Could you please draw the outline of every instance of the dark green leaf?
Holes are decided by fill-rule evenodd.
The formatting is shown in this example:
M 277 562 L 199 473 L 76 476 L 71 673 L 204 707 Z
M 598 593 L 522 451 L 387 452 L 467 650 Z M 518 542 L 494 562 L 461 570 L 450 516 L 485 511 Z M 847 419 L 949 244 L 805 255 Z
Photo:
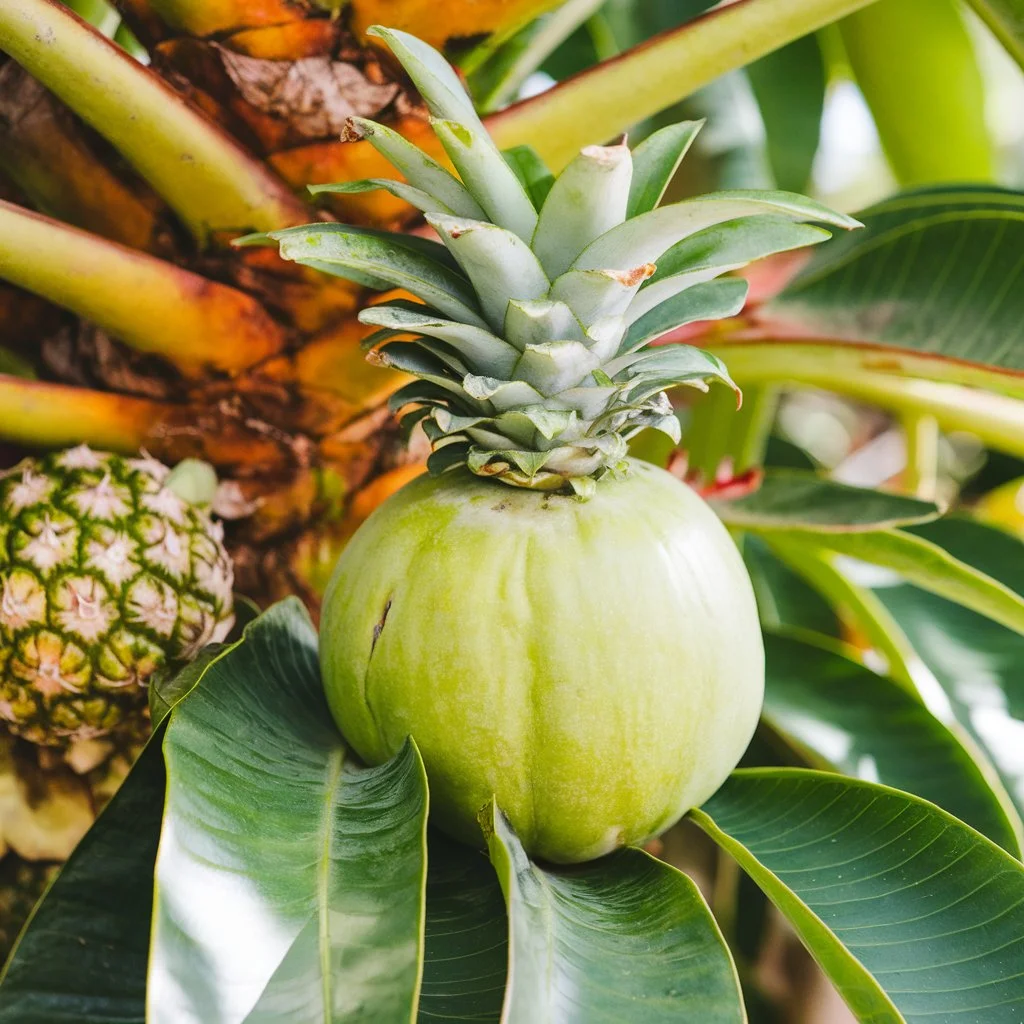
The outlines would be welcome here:
M 895 681 L 876 674 L 841 652 L 797 637 L 770 633 L 765 635 L 766 659 L 765 714 L 770 724 L 814 754 L 811 763 L 916 794 L 940 806 L 989 837 L 1013 855 L 1020 857 L 1020 820 L 1007 813 L 1005 791 L 996 794 L 981 769 L 957 736 Z
M 554 176 L 534 149 L 526 144 L 503 151 L 502 155 L 526 189 L 536 209 L 540 210 L 555 180 Z
M 1024 267 L 1019 255 L 1024 244 L 1024 200 L 1007 192 L 953 189 L 903 195 L 863 214 L 867 230 L 819 245 L 806 269 L 758 315 L 770 340 L 759 355 L 749 342 L 743 342 L 743 366 L 729 364 L 745 378 L 760 358 L 773 364 L 779 376 L 794 376 L 793 357 L 818 358 L 824 374 L 834 374 L 839 385 L 844 372 L 878 366 L 892 372 L 985 386 L 1019 396 L 1024 395 L 1024 319 L 1020 301 Z M 805 340 L 801 351 L 777 339 L 795 337 L 826 340 L 822 353 Z
M 824 104 L 826 80 L 824 60 L 816 35 L 808 35 L 748 65 L 746 69 L 765 125 L 768 158 L 777 187 L 794 191 L 806 191 L 818 145 Z
M 418 1020 L 422 1023 L 444 1021 L 497 1022 L 500 1018 L 508 966 L 507 945 L 507 917 L 500 887 L 484 853 L 452 841 L 432 829 L 428 833 L 428 870 L 424 965 Z
M 561 1024 L 620 1024 L 628 1020 L 651 1024 L 689 1019 L 706 1024 L 738 1024 L 745 1019 L 736 971 L 718 927 L 694 883 L 684 874 L 636 849 L 624 849 L 598 861 L 557 872 L 532 865 L 501 813 L 495 809 L 488 841 L 493 862 L 507 899 L 510 923 L 510 972 L 503 1021 L 507 1024 L 536 1024 L 541 1021 L 557 1021 Z
M 671 180 L 702 126 L 702 122 L 690 121 L 669 125 L 654 132 L 633 150 L 633 175 L 626 217 L 634 217 L 654 209 L 660 202 Z
M 735 315 L 742 309 L 748 289 L 747 281 L 731 279 L 695 284 L 662 303 L 639 318 L 629 329 L 620 347 L 620 353 L 628 353 L 684 325 L 704 320 L 714 320 Z
M 766 471 L 760 487 L 754 493 L 732 501 L 716 501 L 712 503 L 717 514 L 729 525 L 759 531 L 799 529 L 817 533 L 867 532 L 934 519 L 942 512 L 935 504 L 891 493 L 850 486 L 827 479 L 810 472 L 777 469 Z
M 883 1024 L 1018 1024 L 1024 996 L 1024 867 L 991 842 L 934 805 L 886 787 L 829 774 L 796 769 L 738 770 L 693 819 L 736 859 L 784 913 L 860 1020 Z
M 142 1024 L 145 1020 L 146 977 L 153 896 L 153 872 L 159 838 L 165 779 L 159 730 L 148 744 L 124 784 L 72 854 L 29 922 L 0 982 L 0 1024 Z
M 426 782 L 418 754 L 411 744 L 380 768 L 363 769 L 351 762 L 326 705 L 318 670 L 316 634 L 299 602 L 290 600 L 272 608 L 247 628 L 243 641 L 209 666 L 199 687 L 172 713 L 164 744 L 168 783 L 157 875 L 157 889 L 147 1004 L 152 1022 L 204 1021 L 297 1022 L 352 1019 L 358 1008 L 364 1019 L 410 1019 L 418 990 L 425 870 Z

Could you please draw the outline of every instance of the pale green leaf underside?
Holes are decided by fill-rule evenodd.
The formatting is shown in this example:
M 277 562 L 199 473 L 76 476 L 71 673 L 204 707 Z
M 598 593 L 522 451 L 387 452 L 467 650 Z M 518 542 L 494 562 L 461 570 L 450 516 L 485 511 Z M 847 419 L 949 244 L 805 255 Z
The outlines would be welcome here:
M 786 916 L 860 1020 L 876 1024 L 1018 1024 L 1024 998 L 1024 867 L 988 840 L 934 805 L 892 789 L 835 775 L 796 769 L 738 770 L 700 811 L 693 812 L 694 821 L 739 862 Z
M 411 745 L 381 768 L 361 769 L 347 761 L 344 745 L 327 708 L 318 671 L 315 631 L 298 602 L 290 600 L 270 610 L 248 628 L 243 641 L 208 668 L 199 686 L 173 711 L 164 744 L 168 786 L 157 872 L 157 889 L 148 992 L 149 1018 L 156 1024 L 197 1019 L 209 1024 L 230 1020 L 320 1022 L 330 1015 L 344 1020 L 360 1006 L 382 1019 L 410 1019 L 416 1006 L 425 878 L 426 781 L 418 755 Z M 217 966 L 215 971 L 196 972 L 198 962 Z
M 488 846 L 509 907 L 510 967 L 502 1024 L 538 1024 L 541 1020 L 566 1024 L 622 1024 L 625 1020 L 657 1024 L 689 1019 L 707 1024 L 739 1024 L 746 1020 L 735 969 L 719 929 L 694 883 L 682 873 L 636 849 L 624 849 L 596 862 L 551 872 L 531 863 L 504 818 L 496 810 Z

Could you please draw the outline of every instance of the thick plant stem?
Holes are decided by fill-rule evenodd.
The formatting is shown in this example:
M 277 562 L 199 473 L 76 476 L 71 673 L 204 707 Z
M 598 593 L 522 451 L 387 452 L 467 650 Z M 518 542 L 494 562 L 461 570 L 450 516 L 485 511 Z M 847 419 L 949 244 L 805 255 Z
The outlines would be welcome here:
M 872 112 L 886 155 L 899 183 L 910 186 L 940 182 L 991 181 L 995 176 L 995 149 L 985 121 L 985 89 L 974 46 L 958 3 L 953 0 L 884 0 L 839 22 L 839 29 L 853 74 Z
M 168 414 L 171 407 L 152 400 L 0 375 L 0 438 L 29 446 L 61 447 L 84 443 L 100 448 L 125 453 L 136 452 Z
M 930 402 L 949 409 L 951 416 L 959 406 L 972 418 L 979 415 L 984 421 L 989 396 L 973 390 L 977 388 L 996 393 L 995 398 L 1024 398 L 1024 374 L 979 363 L 970 363 L 909 349 L 844 340 L 788 338 L 781 334 L 770 337 L 752 337 L 715 335 L 687 340 L 722 358 L 740 387 L 773 382 L 813 386 L 875 401 L 888 408 L 927 409 Z M 1004 420 L 1011 406 L 1001 406 L 993 422 Z
M 271 230 L 310 221 L 308 210 L 281 181 L 178 95 L 169 85 L 54 0 L 21 0 L 0 5 L 0 47 L 107 139 L 127 158 L 202 241 L 213 231 Z
M 745 65 L 782 46 L 868 5 L 874 0 L 740 0 L 627 51 L 623 55 L 573 77 L 556 88 L 489 118 L 488 127 L 501 148 L 527 143 L 533 145 L 555 170 L 562 168 L 585 144 L 605 141 L 696 91 L 726 72 Z
M 245 369 L 279 350 L 285 342 L 283 330 L 252 297 L 169 264 L 7 203 L 0 202 L 0 277 L 77 313 L 137 350 L 163 356 L 188 375 L 201 375 L 209 368 L 230 373 Z
M 934 500 L 937 488 L 939 444 L 940 434 L 938 420 L 931 414 L 907 414 L 902 419 L 906 448 L 906 465 L 903 478 L 904 489 L 922 500 Z

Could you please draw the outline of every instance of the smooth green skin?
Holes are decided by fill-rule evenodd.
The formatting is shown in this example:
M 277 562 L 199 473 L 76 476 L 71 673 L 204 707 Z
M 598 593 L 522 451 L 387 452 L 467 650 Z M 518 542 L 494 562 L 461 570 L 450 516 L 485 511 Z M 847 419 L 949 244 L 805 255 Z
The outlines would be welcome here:
M 458 839 L 480 844 L 479 812 L 495 796 L 530 855 L 556 862 L 585 861 L 657 834 L 714 793 L 740 758 L 756 726 L 764 693 L 763 648 L 752 587 L 736 547 L 718 518 L 689 487 L 649 463 L 633 462 L 624 480 L 603 480 L 590 501 L 518 489 L 456 471 L 439 478 L 420 477 L 390 498 L 361 527 L 340 558 L 325 599 L 321 625 L 321 666 L 329 705 L 348 742 L 372 765 L 388 760 L 411 733 L 420 748 L 430 781 L 432 820 Z

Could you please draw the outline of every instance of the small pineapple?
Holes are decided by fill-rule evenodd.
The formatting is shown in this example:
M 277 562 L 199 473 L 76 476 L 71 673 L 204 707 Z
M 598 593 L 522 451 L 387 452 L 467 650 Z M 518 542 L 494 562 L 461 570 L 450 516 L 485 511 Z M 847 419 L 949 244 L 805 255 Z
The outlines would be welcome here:
M 176 493 L 167 467 L 147 456 L 131 459 L 82 446 L 23 462 L 0 475 L 0 718 L 12 732 L 40 745 L 62 746 L 125 729 L 146 703 L 146 683 L 157 669 L 172 669 L 190 660 L 204 645 L 223 638 L 232 623 L 232 566 L 222 543 L 222 529 L 204 510 Z

